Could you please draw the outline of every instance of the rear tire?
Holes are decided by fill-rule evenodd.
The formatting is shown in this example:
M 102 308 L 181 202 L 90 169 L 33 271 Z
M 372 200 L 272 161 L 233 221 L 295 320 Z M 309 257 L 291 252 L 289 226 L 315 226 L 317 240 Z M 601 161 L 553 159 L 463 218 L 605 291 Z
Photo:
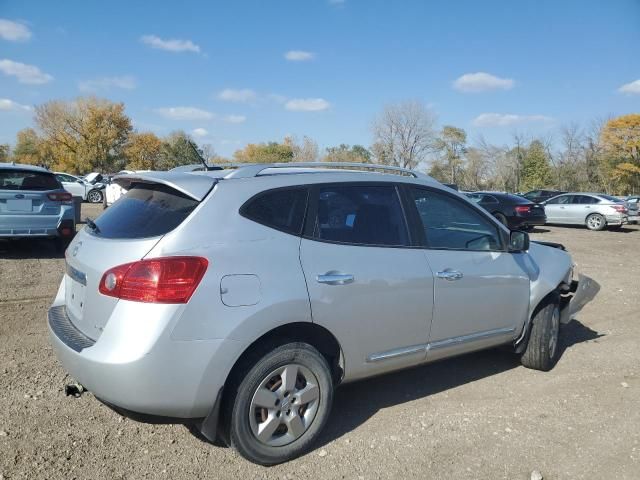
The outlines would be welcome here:
M 527 346 L 520 358 L 521 362 L 525 367 L 537 370 L 546 371 L 550 370 L 555 364 L 559 349 L 560 312 L 558 295 L 554 294 L 546 299 L 543 304 L 539 306 L 533 318 Z
M 600 231 L 602 230 L 607 226 L 605 218 L 602 215 L 595 213 L 589 215 L 586 219 L 586 224 L 587 228 L 593 231 Z
M 306 452 L 318 437 L 328 419 L 333 399 L 333 384 L 331 371 L 326 359 L 312 346 L 306 343 L 295 342 L 282 345 L 261 356 L 257 355 L 231 379 L 222 408 L 221 416 L 227 423 L 223 428 L 223 437 L 245 458 L 255 463 L 267 466 L 285 462 Z

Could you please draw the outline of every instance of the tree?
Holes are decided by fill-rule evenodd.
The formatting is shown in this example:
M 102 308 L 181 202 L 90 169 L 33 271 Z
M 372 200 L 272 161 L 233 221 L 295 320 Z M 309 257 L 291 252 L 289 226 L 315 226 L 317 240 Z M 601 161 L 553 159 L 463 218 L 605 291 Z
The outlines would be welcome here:
M 435 116 L 424 104 L 416 100 L 387 105 L 374 121 L 372 126 L 374 141 L 372 148 L 377 162 L 407 168 L 414 168 L 425 159 L 426 155 L 433 149 L 436 135 L 434 130 Z
M 317 161 L 319 154 L 317 143 L 312 139 L 304 135 L 302 143 L 300 145 L 294 137 L 287 137 L 285 140 L 285 144 L 289 144 L 291 146 L 293 153 L 293 162 L 313 162 Z
M 240 163 L 271 163 L 292 162 L 294 154 L 292 146 L 286 143 L 268 142 L 270 143 L 252 144 L 248 144 L 244 149 L 238 150 L 234 153 L 234 160 Z
M 640 114 L 630 114 L 611 119 L 603 127 L 601 133 L 601 141 L 605 152 L 603 168 L 608 175 L 615 183 L 618 189 L 628 193 L 640 191 Z
M 337 147 L 328 147 L 326 150 L 326 154 L 322 161 L 329 162 L 363 163 L 369 163 L 371 159 L 371 152 L 361 145 L 356 145 L 350 146 L 346 144 L 342 144 Z
M 124 162 L 123 150 L 132 129 L 130 118 L 124 113 L 124 104 L 91 97 L 82 97 L 70 102 L 53 101 L 37 106 L 35 110 L 35 121 L 55 158 L 55 166 L 75 173 L 96 170 L 104 172 L 118 171 Z
M 163 142 L 153 133 L 147 131 L 142 133 L 134 133 L 130 134 L 128 142 L 124 149 L 124 154 L 127 161 L 126 168 L 130 170 L 155 170 L 159 168 L 163 161 Z
M 159 169 L 164 170 L 168 170 L 177 166 L 183 165 L 198 164 L 202 163 L 201 157 L 204 152 L 198 147 L 190 136 L 183 131 L 174 131 L 165 138 L 162 147 L 162 158 L 159 164 Z
M 449 183 L 456 184 L 461 173 L 462 157 L 466 150 L 466 133 L 463 129 L 452 126 L 444 126 L 439 136 L 435 141 L 435 148 L 440 151 L 449 174 L 448 179 Z
M 9 144 L 0 144 L 0 162 L 1 162 L 5 163 L 9 161 L 10 153 L 10 148 Z
M 520 189 L 525 190 L 530 190 L 550 186 L 552 178 L 548 155 L 544 144 L 541 140 L 537 139 L 531 142 L 524 153 L 522 164 L 522 171 Z

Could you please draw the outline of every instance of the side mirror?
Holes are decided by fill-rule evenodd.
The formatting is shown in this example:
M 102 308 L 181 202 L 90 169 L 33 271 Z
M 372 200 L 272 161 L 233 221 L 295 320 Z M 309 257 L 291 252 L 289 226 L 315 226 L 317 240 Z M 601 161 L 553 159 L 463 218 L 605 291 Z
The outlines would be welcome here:
M 524 252 L 528 251 L 530 245 L 530 241 L 529 236 L 526 232 L 518 231 L 511 231 L 509 241 L 509 251 L 513 253 L 517 253 Z

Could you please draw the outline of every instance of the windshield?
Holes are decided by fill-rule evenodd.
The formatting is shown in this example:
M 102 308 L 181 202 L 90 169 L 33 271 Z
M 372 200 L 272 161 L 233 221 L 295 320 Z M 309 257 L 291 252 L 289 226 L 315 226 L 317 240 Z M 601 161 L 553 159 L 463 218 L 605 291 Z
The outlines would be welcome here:
M 103 238 L 143 238 L 164 235 L 172 230 L 185 220 L 198 204 L 197 201 L 165 185 L 134 183 L 125 195 L 104 212 L 94 223 L 93 233 Z
M 2 169 L 0 172 L 0 189 L 5 190 L 28 191 L 43 191 L 60 189 L 62 187 L 52 173 L 17 169 Z

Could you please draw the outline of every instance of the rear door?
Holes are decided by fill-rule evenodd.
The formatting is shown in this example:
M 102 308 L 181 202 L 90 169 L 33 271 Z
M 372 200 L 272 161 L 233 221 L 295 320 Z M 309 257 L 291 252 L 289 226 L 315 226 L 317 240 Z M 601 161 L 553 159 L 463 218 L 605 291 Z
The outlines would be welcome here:
M 356 184 L 323 185 L 312 188 L 310 207 L 305 234 L 300 246 L 300 257 L 307 283 L 311 305 L 313 321 L 333 332 L 341 343 L 345 357 L 346 376 L 350 379 L 418 363 L 424 361 L 433 308 L 433 278 L 421 249 L 412 248 L 397 188 L 391 184 Z
M 104 272 L 113 267 L 142 259 L 164 235 L 182 223 L 197 206 L 199 201 L 166 185 L 153 183 L 133 183 L 131 188 L 123 199 L 105 211 L 95 221 L 95 228 L 85 227 L 74 239 L 67 250 L 65 283 L 67 312 L 72 323 L 88 337 L 95 339 L 99 337 L 118 300 L 98 293 L 98 286 Z
M 442 191 L 425 187 L 409 187 L 409 207 L 422 231 L 426 257 L 434 276 L 434 313 L 429 342 L 428 359 L 434 359 L 507 342 L 515 337 L 524 323 L 529 307 L 529 278 L 524 267 L 523 255 L 506 252 L 504 235 L 494 221 L 461 199 Z

